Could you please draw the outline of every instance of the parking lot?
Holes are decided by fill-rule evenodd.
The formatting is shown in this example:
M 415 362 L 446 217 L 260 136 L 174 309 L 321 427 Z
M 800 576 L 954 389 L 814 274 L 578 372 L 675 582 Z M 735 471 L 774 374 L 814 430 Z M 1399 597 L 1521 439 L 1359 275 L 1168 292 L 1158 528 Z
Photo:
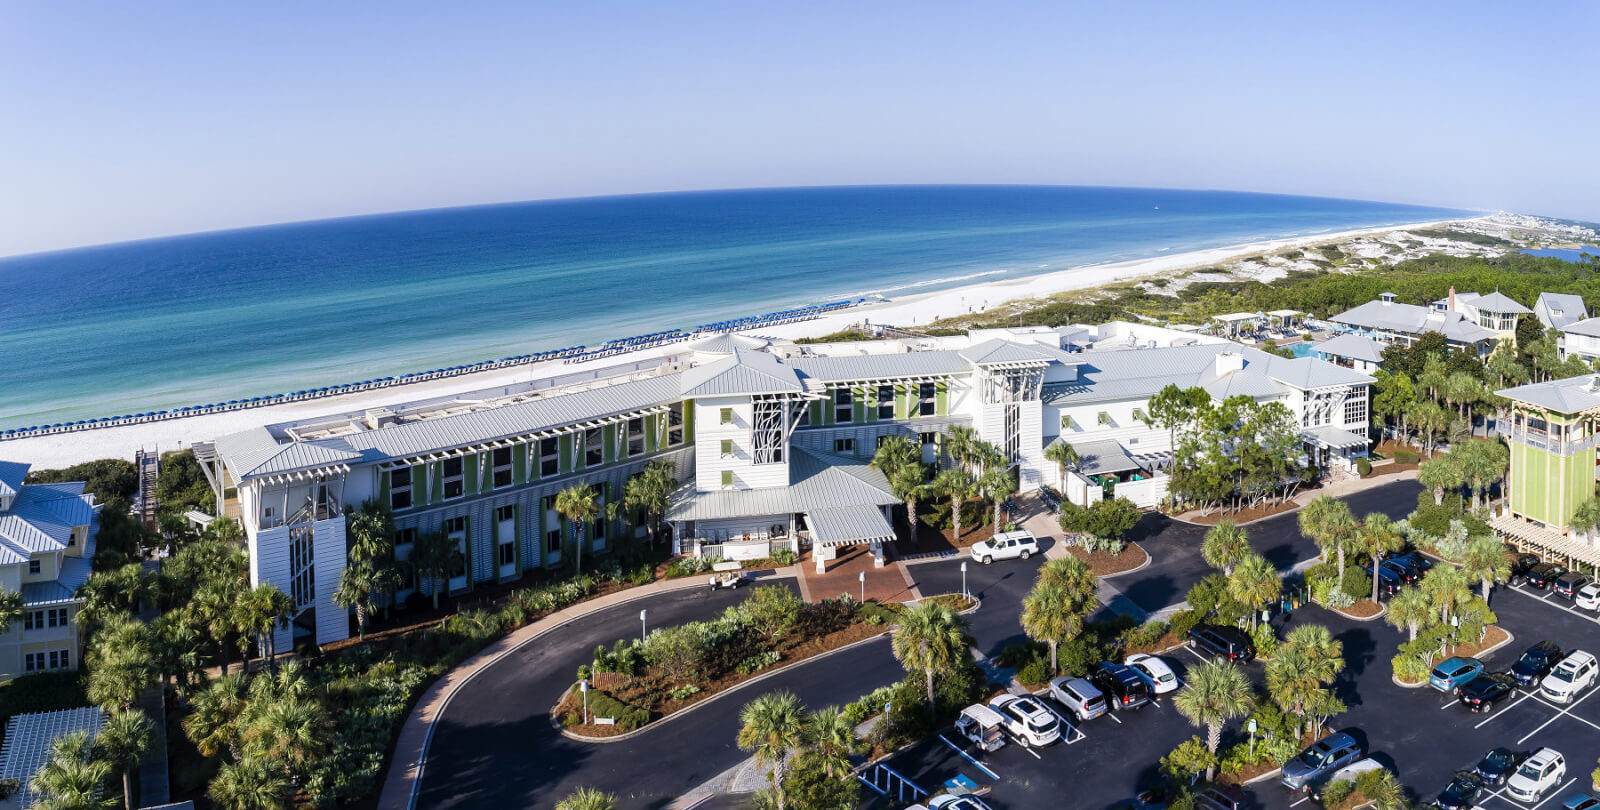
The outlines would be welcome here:
M 1331 722 L 1333 728 L 1352 732 L 1372 755 L 1394 770 L 1418 801 L 1430 801 L 1458 770 L 1469 769 L 1490 749 L 1503 746 L 1526 754 L 1547 746 L 1565 755 L 1567 773 L 1558 786 L 1537 803 L 1523 804 L 1504 794 L 1503 787 L 1481 794 L 1477 803 L 1484 808 L 1559 808 L 1566 797 L 1587 789 L 1600 752 L 1600 689 L 1586 689 L 1569 705 L 1556 704 L 1524 687 L 1487 713 L 1474 713 L 1430 687 L 1407 689 L 1392 682 L 1390 659 L 1405 635 L 1381 621 L 1359 622 L 1310 606 L 1278 622 L 1324 624 L 1343 645 L 1347 665 L 1334 687 L 1349 709 Z M 1159 759 L 1179 743 L 1200 731 L 1172 709 L 1168 695 L 1137 711 L 1111 714 L 1084 723 L 1072 741 L 1033 751 L 1013 743 L 996 752 L 966 758 L 935 737 L 894 758 L 890 764 L 919 784 L 930 788 L 959 773 L 992 788 L 986 801 L 997 810 L 1066 806 L 1109 809 L 1157 782 Z M 1535 642 L 1550 639 L 1567 651 L 1582 649 L 1600 654 L 1600 625 L 1594 613 L 1574 608 L 1566 598 L 1524 587 L 1496 589 L 1490 603 L 1513 640 L 1483 658 L 1489 671 L 1505 671 Z M 1246 788 L 1251 806 L 1261 808 L 1317 807 L 1313 801 L 1278 784 L 1275 776 Z M 1182 647 L 1163 657 L 1180 677 L 1200 658 Z M 985 586 L 1008 588 L 1032 577 L 1018 569 L 1002 581 L 997 571 Z M 1237 726 L 1224 734 L 1224 748 L 1243 737 Z M 1254 662 L 1246 669 L 1259 684 L 1262 666 Z M 952 743 L 964 741 L 947 732 Z

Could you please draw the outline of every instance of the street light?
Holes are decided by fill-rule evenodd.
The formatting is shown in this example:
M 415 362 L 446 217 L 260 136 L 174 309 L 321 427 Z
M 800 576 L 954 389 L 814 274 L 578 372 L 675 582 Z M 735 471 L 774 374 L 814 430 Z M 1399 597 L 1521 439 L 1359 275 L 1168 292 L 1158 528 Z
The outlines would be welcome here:
M 583 712 L 584 724 L 588 725 L 587 700 L 587 693 L 589 690 L 589 682 L 585 679 L 581 679 L 579 684 L 583 699 Z
M 866 576 L 864 571 L 858 573 L 858 581 L 860 582 L 861 594 L 861 603 L 865 602 L 864 592 L 865 586 Z
M 967 575 L 967 563 L 963 560 L 960 565 L 960 570 L 962 575 L 963 585 L 962 591 L 964 598 L 970 598 L 967 586 L 966 573 Z
M 646 631 L 647 609 L 641 609 L 639 615 L 641 623 L 641 644 L 644 643 L 646 636 Z

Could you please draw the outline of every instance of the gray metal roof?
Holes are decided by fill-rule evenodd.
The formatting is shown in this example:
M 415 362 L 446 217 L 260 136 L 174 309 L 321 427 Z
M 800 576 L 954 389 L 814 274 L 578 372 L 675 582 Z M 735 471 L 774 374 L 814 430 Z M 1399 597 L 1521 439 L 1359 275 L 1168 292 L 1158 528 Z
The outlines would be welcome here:
M 788 362 L 794 369 L 807 378 L 825 382 L 953 375 L 971 372 L 971 366 L 960 352 L 951 350 L 917 352 L 796 358 Z
M 300 442 L 281 443 L 264 427 L 219 437 L 215 443 L 217 452 L 226 460 L 228 468 L 238 480 L 302 469 L 312 469 L 358 462 L 362 459 L 361 454 L 331 442 L 318 443 Z
M 1312 351 L 1325 355 L 1343 357 L 1369 362 L 1382 363 L 1382 348 L 1375 340 L 1356 334 L 1343 334 L 1314 346 Z
M 1529 314 L 1531 310 L 1497 291 L 1496 291 L 1485 295 L 1480 295 L 1470 301 L 1471 305 L 1481 311 L 1500 313 Z
M 814 543 L 823 546 L 833 546 L 866 543 L 877 540 L 892 540 L 895 536 L 894 529 L 879 507 L 871 506 L 853 506 L 847 507 L 813 509 L 807 512 L 807 520 Z
M 1509 399 L 1549 410 L 1561 414 L 1575 414 L 1600 407 L 1600 375 L 1589 374 L 1576 377 L 1524 385 L 1495 392 Z
M 1080 374 L 1078 381 L 1045 384 L 1041 396 L 1045 402 L 1056 406 L 1143 398 L 1153 395 L 1170 383 L 1182 388 L 1211 386 L 1225 377 L 1216 373 L 1216 356 L 1228 352 L 1243 353 L 1245 361 L 1243 372 L 1254 380 L 1240 380 L 1238 393 L 1257 392 L 1251 395 L 1266 395 L 1265 380 L 1304 390 L 1333 386 L 1372 383 L 1373 377 L 1312 358 L 1284 358 L 1237 344 L 1219 343 L 1123 351 L 1092 351 L 1074 355 Z
M 1544 292 L 1540 294 L 1535 309 L 1542 323 L 1549 328 L 1562 329 L 1587 318 L 1588 314 L 1583 298 L 1579 295 Z
M 742 348 L 734 348 L 729 357 L 710 363 L 694 367 L 682 372 L 682 397 L 728 396 L 779 393 L 798 393 L 804 389 L 796 371 L 771 354 Z
M 1596 337 L 1600 337 L 1600 317 L 1595 317 L 1577 321 L 1568 325 L 1562 329 L 1563 333 L 1583 336 Z
M 1332 321 L 1368 329 L 1416 335 L 1431 331 L 1441 332 L 1451 341 L 1469 344 L 1498 338 L 1498 333 L 1477 325 L 1458 312 L 1437 312 L 1427 307 L 1395 302 L 1371 301 L 1332 317 Z
M 684 348 L 692 351 L 719 354 L 731 354 L 736 349 L 761 349 L 771 342 L 763 339 L 732 333 L 721 333 L 702 340 L 687 344 Z
M 71 603 L 77 601 L 76 592 L 87 580 L 92 570 L 92 561 L 85 557 L 64 556 L 55 581 L 22 584 L 20 592 L 24 606 L 39 607 Z
M 1331 448 L 1343 448 L 1357 446 L 1365 446 L 1368 442 L 1368 438 L 1340 427 L 1326 426 L 1307 431 L 1303 434 L 1311 438 L 1319 445 Z
M 9 495 L 16 494 L 21 488 L 30 468 L 30 464 L 8 461 L 0 461 L 0 495 Z
M 30 782 L 43 764 L 49 759 L 51 743 L 59 737 L 75 731 L 87 731 L 92 739 L 99 731 L 105 720 L 105 714 L 98 708 L 79 708 L 17 715 L 8 721 L 3 752 L 0 752 L 0 779 L 18 780 L 20 787 L 13 797 L 17 806 L 23 810 L 31 806 L 39 797 L 31 791 Z
M 862 460 L 791 447 L 789 486 L 696 492 L 692 481 L 672 496 L 674 502 L 667 514 L 668 520 L 700 520 L 800 513 L 819 509 L 855 506 L 881 506 L 899 503 L 884 475 Z
M 1043 344 L 1037 346 L 1007 341 L 998 338 L 994 338 L 958 351 L 960 355 L 975 366 L 1024 363 L 1033 364 L 1045 364 L 1057 358 L 1053 355 L 1045 353 Z
M 1079 457 L 1078 470 L 1087 475 L 1110 474 L 1145 469 L 1115 440 L 1106 439 L 1080 442 L 1069 442 Z
M 1258 399 L 1277 396 L 1283 393 L 1283 388 L 1266 375 L 1251 369 L 1239 370 L 1201 386 L 1216 400 L 1224 400 L 1234 396 L 1245 396 Z

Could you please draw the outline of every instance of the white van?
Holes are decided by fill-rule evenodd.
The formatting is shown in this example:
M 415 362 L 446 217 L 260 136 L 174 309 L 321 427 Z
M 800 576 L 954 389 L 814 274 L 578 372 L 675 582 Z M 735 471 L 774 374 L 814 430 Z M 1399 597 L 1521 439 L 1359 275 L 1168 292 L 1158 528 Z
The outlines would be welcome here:
M 992 752 L 1006 745 L 1005 730 L 1008 722 L 997 712 L 988 706 L 981 704 L 975 704 L 964 709 L 955 725 L 955 730 L 983 751 Z
M 999 532 L 989 539 L 973 545 L 970 549 L 971 558 L 986 565 L 998 559 L 1027 559 L 1032 555 L 1040 552 L 1034 535 L 1027 531 Z

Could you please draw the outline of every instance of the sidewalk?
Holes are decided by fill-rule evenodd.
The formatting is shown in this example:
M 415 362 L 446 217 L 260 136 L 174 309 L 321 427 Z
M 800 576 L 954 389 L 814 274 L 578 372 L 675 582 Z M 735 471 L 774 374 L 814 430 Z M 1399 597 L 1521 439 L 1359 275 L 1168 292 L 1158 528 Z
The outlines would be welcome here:
M 1256 522 L 1287 514 L 1293 514 L 1316 498 L 1323 495 L 1338 498 L 1401 481 L 1414 480 L 1418 471 L 1413 469 L 1393 474 L 1360 478 L 1348 478 L 1314 489 L 1301 491 L 1290 499 L 1294 506 L 1288 509 L 1269 515 L 1247 521 L 1238 525 L 1247 526 Z M 1199 526 L 1210 526 L 1211 524 L 1198 523 L 1191 518 L 1202 516 L 1201 510 L 1191 510 L 1180 515 L 1170 516 L 1173 520 Z
M 454 693 L 481 671 L 516 649 L 589 613 L 665 592 L 705 587 L 705 577 L 690 576 L 622 590 L 564 608 L 517 630 L 492 644 L 451 670 L 435 682 L 418 698 L 401 731 L 377 804 L 378 810 L 409 810 L 425 766 L 434 723 L 447 706 Z M 763 580 L 801 576 L 797 565 L 778 569 Z

